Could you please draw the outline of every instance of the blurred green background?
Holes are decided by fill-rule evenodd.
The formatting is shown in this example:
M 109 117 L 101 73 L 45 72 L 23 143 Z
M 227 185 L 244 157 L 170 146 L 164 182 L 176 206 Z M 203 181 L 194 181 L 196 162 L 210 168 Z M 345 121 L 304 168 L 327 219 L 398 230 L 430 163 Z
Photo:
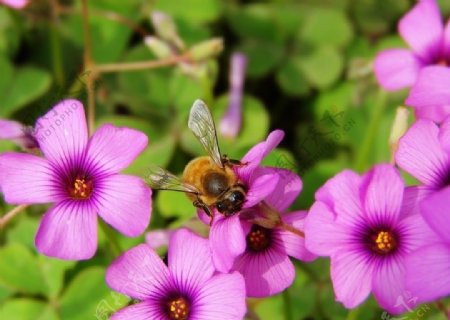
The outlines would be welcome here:
M 329 178 L 346 167 L 362 172 L 375 163 L 390 161 L 388 139 L 396 108 L 405 99 L 406 91 L 388 94 L 379 88 L 372 73 L 371 64 L 376 53 L 385 48 L 405 46 L 396 33 L 397 21 L 415 2 L 404 0 L 308 0 L 302 1 L 138 0 L 125 1 L 89 0 L 90 25 L 95 63 L 119 63 L 157 59 L 143 43 L 144 35 L 155 34 L 149 17 L 153 10 L 159 10 L 173 17 L 181 39 L 189 46 L 214 37 L 223 37 L 224 52 L 205 63 L 202 76 L 187 75 L 177 66 L 130 72 L 103 73 L 95 80 L 96 126 L 106 122 L 140 129 L 149 136 L 149 146 L 126 172 L 142 175 L 150 162 L 180 174 L 188 160 L 204 153 L 187 127 L 187 114 L 194 99 L 203 98 L 209 104 L 217 123 L 227 107 L 230 55 L 237 51 L 247 54 L 248 63 L 243 104 L 243 126 L 238 138 L 228 139 L 218 134 L 222 152 L 237 160 L 254 144 L 264 139 L 270 130 L 280 128 L 287 133 L 280 147 L 265 160 L 265 164 L 283 166 L 300 174 L 304 184 L 303 191 L 292 209 L 307 209 L 312 203 L 315 191 Z M 0 6 L 0 118 L 14 119 L 30 125 L 63 97 L 76 97 L 86 104 L 87 96 L 83 60 L 84 44 L 80 1 L 32 0 L 27 9 L 19 11 Z M 109 313 L 127 304 L 129 299 L 109 290 L 104 283 L 104 270 L 113 259 L 112 248 L 101 231 L 97 254 L 92 260 L 80 262 L 61 261 L 38 255 L 34 247 L 34 235 L 46 206 L 33 206 L 13 219 L 0 234 L 0 320 L 106 319 Z M 267 299 L 250 299 L 250 319 L 390 319 L 371 298 L 357 309 L 348 311 L 335 301 L 329 275 L 329 260 L 320 259 L 310 265 L 296 262 L 297 278 L 287 292 Z M 155 192 L 152 222 L 149 229 L 176 228 L 191 220 L 196 212 L 184 194 L 172 192 Z M 415 310 L 400 319 L 444 319 L 431 304 L 417 307 L 425 312 L 421 318 Z M 129 239 L 112 231 L 123 250 L 143 241 L 144 237 Z M 18 149 L 9 141 L 0 141 L 0 152 Z M 450 14 L 450 1 L 439 1 L 444 17 Z M 0 212 L 5 213 L 14 208 L 0 201 Z

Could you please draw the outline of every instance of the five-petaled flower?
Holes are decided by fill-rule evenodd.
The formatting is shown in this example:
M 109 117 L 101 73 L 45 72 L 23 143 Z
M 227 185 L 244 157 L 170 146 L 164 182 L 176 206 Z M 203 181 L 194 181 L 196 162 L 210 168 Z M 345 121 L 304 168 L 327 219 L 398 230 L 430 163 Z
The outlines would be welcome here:
M 391 165 L 377 165 L 362 177 L 347 169 L 332 178 L 316 192 L 316 201 L 310 210 L 305 222 L 306 248 L 315 254 L 331 257 L 331 277 L 337 300 L 341 302 L 348 308 L 354 308 L 365 300 L 371 291 L 381 307 L 394 314 L 404 312 L 407 306 L 398 303 L 398 298 L 405 293 L 405 260 L 409 253 L 422 246 L 437 240 L 436 236 L 417 212 L 406 210 L 410 205 L 402 205 L 411 199 L 404 197 L 404 184 L 398 172 Z
M 279 174 L 280 178 L 274 191 L 259 204 L 241 213 L 240 220 L 245 235 L 245 251 L 235 259 L 232 269 L 240 272 L 244 276 L 248 297 L 266 297 L 279 293 L 291 285 L 295 277 L 295 268 L 288 256 L 304 261 L 310 262 L 317 257 L 305 248 L 305 240 L 303 232 L 304 222 L 307 212 L 303 211 L 285 212 L 298 196 L 302 187 L 301 179 L 289 170 L 272 168 Z M 224 247 L 230 243 L 224 243 Z
M 185 229 L 181 229 L 173 234 L 169 242 L 168 257 L 168 267 L 148 245 L 142 244 L 131 249 L 115 260 L 106 272 L 106 281 L 111 288 L 133 298 L 140 300 L 140 302 L 120 310 L 112 316 L 111 320 L 130 319 L 137 320 L 160 319 L 194 320 L 198 319 L 239 320 L 243 318 L 246 311 L 245 298 L 245 285 L 242 276 L 238 273 L 225 274 L 215 273 L 207 240 L 200 237 Z
M 15 204 L 53 203 L 52 207 L 43 216 L 35 241 L 38 251 L 46 255 L 66 259 L 89 259 L 95 254 L 97 243 L 97 214 L 109 224 L 127 236 L 136 236 L 142 233 L 148 225 L 151 211 L 151 191 L 140 178 L 119 174 L 119 170 L 125 169 L 147 145 L 147 137 L 142 133 L 132 129 L 115 127 L 105 123 L 89 140 L 83 105 L 77 100 L 64 100 L 51 109 L 47 114 L 37 120 L 35 134 L 44 158 L 28 154 L 9 152 L 0 155 L 0 187 L 7 203 Z

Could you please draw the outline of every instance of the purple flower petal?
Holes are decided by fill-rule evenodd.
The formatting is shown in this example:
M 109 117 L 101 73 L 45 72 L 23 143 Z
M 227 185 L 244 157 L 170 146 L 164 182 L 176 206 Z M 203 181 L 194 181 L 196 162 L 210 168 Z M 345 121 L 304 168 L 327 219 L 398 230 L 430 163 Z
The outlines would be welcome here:
M 276 170 L 268 168 L 260 167 L 255 170 L 250 179 L 248 185 L 248 190 L 246 194 L 245 201 L 243 208 L 248 208 L 252 207 L 263 200 L 271 194 L 275 189 L 277 185 L 280 178 L 279 174 L 276 173 Z
M 403 197 L 404 184 L 398 172 L 390 165 L 381 164 L 376 166 L 370 171 L 363 176 L 363 184 L 362 191 L 364 199 L 364 204 L 366 216 L 373 225 L 378 225 L 387 223 L 389 225 L 394 225 L 399 216 Z
M 397 230 L 402 240 L 401 247 L 403 251 L 408 254 L 413 251 L 423 246 L 436 242 L 440 242 L 442 241 L 436 233 L 431 228 L 420 214 L 414 214 L 405 218 L 398 223 Z
M 274 208 L 281 212 L 283 212 L 293 203 L 300 193 L 302 188 L 302 182 L 299 176 L 293 172 L 285 169 L 277 168 L 270 168 L 273 172 L 278 174 L 279 179 L 278 183 L 275 188 L 264 200 Z
M 283 251 L 287 253 L 290 256 L 302 261 L 311 261 L 315 259 L 316 255 L 307 250 L 305 246 L 305 238 L 293 233 L 288 231 L 280 230 L 276 229 L 277 237 L 280 241 L 277 245 L 283 248 Z M 283 215 L 283 221 L 288 224 L 293 226 L 298 230 L 304 232 L 304 224 L 307 213 L 306 211 L 297 211 L 287 214 Z
M 35 240 L 35 244 L 39 252 L 45 255 L 62 259 L 71 260 L 80 260 L 92 258 L 95 253 L 97 246 L 97 216 L 93 207 L 85 203 L 75 202 L 70 200 L 66 200 L 57 204 L 45 213 L 41 221 Z
M 332 210 L 324 202 L 316 201 L 311 208 L 305 220 L 305 224 L 304 228 L 305 234 L 305 245 L 308 250 L 318 255 L 324 256 L 328 256 L 333 254 L 339 250 L 341 245 L 345 244 L 346 240 L 351 229 L 341 225 L 338 226 L 336 222 L 336 217 Z
M 443 35 L 443 24 L 439 8 L 434 0 L 422 0 L 417 3 L 415 7 L 406 14 L 399 22 L 399 33 L 414 51 L 418 55 L 427 62 L 431 62 L 434 57 L 435 59 L 439 52 Z
M 200 237 L 186 229 L 181 229 L 173 234 L 170 240 L 169 245 L 168 265 L 171 275 L 179 289 L 184 292 L 192 292 L 203 285 L 209 278 L 211 278 L 215 270 L 212 263 L 212 259 L 208 240 Z
M 113 126 L 109 124 L 106 124 L 99 128 L 89 142 L 87 155 L 91 164 L 102 172 L 105 173 L 116 173 L 127 167 L 143 150 L 147 146 L 148 140 L 146 135 L 139 131 L 127 128 L 121 128 Z
M 399 166 L 426 185 L 432 186 L 436 186 L 440 184 L 447 173 L 447 165 L 449 160 L 447 154 L 443 151 L 438 138 L 439 130 L 436 124 L 429 120 L 418 120 L 407 132 L 400 140 L 396 156 L 396 161 Z
M 430 244 L 408 255 L 405 262 L 406 267 L 406 288 L 412 295 L 418 299 L 417 303 L 428 302 L 450 295 L 450 269 L 449 265 L 450 257 L 450 246 L 447 244 Z
M 420 206 L 422 215 L 430 227 L 445 241 L 450 243 L 450 201 L 449 203 L 450 195 L 450 187 L 446 187 L 446 188 L 431 195 L 426 198 L 421 202 Z
M 256 145 L 251 149 L 250 149 L 240 162 L 248 164 L 236 167 L 237 174 L 244 183 L 247 183 L 251 176 L 253 172 L 260 164 L 263 159 L 280 143 L 284 136 L 284 132 L 281 130 L 275 130 L 270 133 L 265 141 L 261 142 Z
M 440 122 L 444 120 L 446 116 L 450 115 L 450 93 L 448 89 L 448 84 L 450 80 L 450 69 L 442 66 L 429 66 L 421 70 L 415 84 L 411 89 L 405 102 L 406 104 L 415 108 L 416 112 L 420 118 L 425 118 Z
M 252 297 L 267 297 L 279 293 L 291 285 L 295 277 L 295 270 L 293 265 L 286 253 L 279 251 L 273 247 L 259 253 L 247 252 L 237 258 L 232 270 L 239 271 L 244 277 L 247 290 L 247 296 Z
M 173 232 L 173 230 L 163 229 L 159 229 L 161 230 L 153 230 L 146 233 L 145 238 L 146 243 L 153 249 L 157 249 L 164 246 L 168 246 L 169 242 L 169 240 Z
M 161 310 L 160 302 L 153 300 L 147 300 L 142 302 L 128 306 L 124 308 L 113 314 L 110 318 L 110 320 L 158 320 L 165 319 L 165 314 Z
M 214 265 L 217 270 L 221 272 L 228 272 L 231 268 L 237 256 L 243 253 L 246 247 L 245 235 L 238 215 L 231 216 L 226 218 L 220 215 L 215 217 L 213 224 L 211 228 L 209 237 Z
M 444 40 L 443 47 L 444 45 L 443 52 L 444 56 L 446 57 L 450 57 L 450 20 L 448 20 L 445 26 L 444 31 Z
M 246 311 L 245 296 L 245 285 L 244 280 L 240 274 L 235 272 L 231 274 L 221 274 L 215 276 L 202 286 L 198 295 L 198 299 L 193 307 L 195 308 L 195 312 L 192 316 L 193 320 L 207 319 L 222 320 L 239 320 L 243 319 Z
M 331 276 L 337 301 L 342 302 L 346 308 L 354 308 L 367 298 L 372 288 L 373 266 L 363 253 L 357 251 L 357 249 L 346 248 L 346 251 L 341 251 L 333 256 L 331 260 Z
M 439 140 L 441 145 L 447 154 L 450 154 L 450 116 L 445 119 L 445 121 L 440 125 Z
M 383 261 L 380 261 L 380 265 L 375 269 L 373 281 L 373 293 L 379 305 L 390 313 L 395 314 L 401 313 L 407 310 L 406 306 L 398 301 L 400 300 L 405 293 L 404 283 L 405 273 L 405 268 L 404 261 L 399 259 L 387 259 Z
M 29 0 L 2 0 L 1 2 L 5 5 L 15 9 L 22 9 L 28 4 Z
M 151 191 L 140 178 L 132 176 L 118 174 L 102 178 L 98 183 L 100 185 L 94 190 L 95 192 L 93 199 L 98 209 L 98 214 L 109 224 L 122 233 L 127 236 L 134 237 L 139 235 L 145 230 L 149 223 L 151 211 Z
M 53 169 L 45 159 L 33 155 L 18 153 L 4 153 L 0 155 L 0 185 L 1 189 L 4 194 L 6 202 L 16 204 L 48 203 L 57 201 L 61 199 L 61 195 L 54 180 L 54 176 Z
M 141 244 L 127 251 L 115 260 L 107 269 L 105 278 L 109 287 L 121 293 L 136 299 L 144 300 L 155 296 L 164 294 L 171 284 L 169 282 L 169 270 L 154 250 L 145 244 Z
M 24 125 L 18 122 L 8 120 L 0 119 L 0 139 L 9 139 L 7 140 L 19 138 L 24 135 L 24 131 L 25 129 Z
M 55 106 L 46 114 L 37 121 L 35 128 L 35 136 L 43 153 L 51 162 L 68 164 L 75 159 L 81 161 L 88 139 L 88 135 L 84 110 L 83 105 L 77 100 L 70 99 L 62 101 Z
M 350 226 L 353 226 L 355 222 L 361 221 L 362 217 L 361 212 L 363 212 L 359 194 L 360 190 L 361 178 L 357 174 L 350 170 L 344 170 L 329 180 L 317 191 L 315 196 L 317 201 L 321 201 L 328 205 L 329 208 L 336 212 L 336 222 L 341 222 Z
M 405 49 L 391 49 L 380 52 L 376 58 L 374 64 L 374 71 L 377 79 L 381 86 L 386 90 L 393 91 L 412 86 L 415 82 L 418 76 L 419 71 L 422 66 L 422 64 L 418 58 L 409 50 Z
M 419 203 L 426 197 L 436 190 L 432 188 L 427 186 L 419 185 L 421 186 L 412 186 L 404 188 L 403 201 L 400 215 L 400 219 L 411 215 L 420 214 Z

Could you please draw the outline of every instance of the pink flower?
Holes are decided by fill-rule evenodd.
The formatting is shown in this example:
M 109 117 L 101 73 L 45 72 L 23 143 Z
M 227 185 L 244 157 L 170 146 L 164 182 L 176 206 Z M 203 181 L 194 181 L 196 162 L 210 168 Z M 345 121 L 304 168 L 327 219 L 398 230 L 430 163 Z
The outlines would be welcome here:
M 242 212 L 240 221 L 244 230 L 246 243 L 245 251 L 236 258 L 232 269 L 241 273 L 245 279 L 248 297 L 265 297 L 279 293 L 291 285 L 295 277 L 295 268 L 288 256 L 304 261 L 311 261 L 317 257 L 305 248 L 305 239 L 302 233 L 306 215 L 306 211 L 285 212 L 298 196 L 302 187 L 302 182 L 296 174 L 284 169 L 274 169 L 280 174 L 280 179 L 274 191 L 263 201 L 265 203 Z M 274 214 L 279 215 L 284 226 L 280 224 L 273 228 L 266 228 L 254 223 L 261 217 L 266 220 L 268 214 L 265 210 L 275 210 Z M 286 225 L 293 228 L 286 231 Z M 229 241 L 222 246 L 229 245 Z
M 16 204 L 54 203 L 44 215 L 35 239 L 37 249 L 43 254 L 64 259 L 89 259 L 94 255 L 97 245 L 97 214 L 112 226 L 127 236 L 136 236 L 142 233 L 148 225 L 150 217 L 151 190 L 137 177 L 118 174 L 119 170 L 125 169 L 147 145 L 147 137 L 141 132 L 126 128 L 118 128 L 107 124 L 98 129 L 92 138 L 88 139 L 85 116 L 82 104 L 75 100 L 64 100 L 51 109 L 48 113 L 37 121 L 35 135 L 45 158 L 27 154 L 8 152 L 0 155 L 0 186 L 6 202 Z
M 164 263 L 150 247 L 144 244 L 134 247 L 115 260 L 106 273 L 106 281 L 111 288 L 140 301 L 139 303 L 126 307 L 113 315 L 111 320 L 130 319 L 137 320 L 168 319 L 191 320 L 209 319 L 222 320 L 242 320 L 246 312 L 245 295 L 245 286 L 241 275 L 237 273 L 227 274 L 219 274 L 215 272 L 212 262 L 207 240 L 197 236 L 184 228 L 174 233 L 169 243 L 168 260 L 168 267 Z
M 227 110 L 220 122 L 220 130 L 223 135 L 234 139 L 238 134 L 241 126 L 242 118 L 242 99 L 245 76 L 246 60 L 246 56 L 241 53 L 234 53 L 231 58 L 230 83 L 229 105 Z
M 29 2 L 29 0 L 0 0 L 0 4 L 3 4 L 12 8 L 17 9 L 23 9 Z
M 240 167 L 236 167 L 235 171 L 239 179 L 247 188 L 246 198 L 242 210 L 252 207 L 260 202 L 274 191 L 279 179 L 279 175 L 273 169 L 260 167 L 260 163 L 267 154 L 279 144 L 285 134 L 280 130 L 275 130 L 269 134 L 266 140 L 256 145 L 242 158 L 241 162 L 247 164 Z M 245 233 L 240 222 L 239 214 L 226 217 L 215 211 L 214 220 L 210 230 L 210 242 L 214 265 L 221 272 L 228 272 L 231 268 L 236 257 L 243 253 L 246 247 Z M 205 214 L 200 209 L 199 214 L 202 220 L 209 223 L 209 219 L 205 219 Z M 224 247 L 224 243 L 229 244 Z
M 349 170 L 343 171 L 331 179 L 316 192 L 316 201 L 310 210 L 305 222 L 306 248 L 315 254 L 331 257 L 331 277 L 336 298 L 348 308 L 354 308 L 364 301 L 372 291 L 380 307 L 395 315 L 415 306 L 400 304 L 399 300 L 406 294 L 404 281 L 407 256 L 416 249 L 438 239 L 419 214 L 406 210 L 410 206 L 402 206 L 403 202 L 409 201 L 404 195 L 404 184 L 398 172 L 391 165 L 377 165 L 362 177 Z
M 450 82 L 450 68 L 441 66 L 431 66 L 425 68 L 421 71 L 417 80 L 411 89 L 405 103 L 415 109 L 416 118 L 430 119 L 440 124 L 450 114 L 450 93 L 448 89 L 448 86 Z
M 426 66 L 438 64 L 447 65 L 450 61 L 450 25 L 448 22 L 444 28 L 441 15 L 437 4 L 435 0 L 420 0 L 400 21 L 398 26 L 399 32 L 402 37 L 411 49 L 391 49 L 383 51 L 376 56 L 374 67 L 375 74 L 379 83 L 387 90 L 396 90 L 412 86 L 415 82 L 421 69 Z
M 31 150 L 39 148 L 38 142 L 36 140 L 33 133 L 33 129 L 31 127 L 27 127 L 20 123 L 15 121 L 0 119 L 0 139 L 12 141 L 20 147 L 25 150 Z

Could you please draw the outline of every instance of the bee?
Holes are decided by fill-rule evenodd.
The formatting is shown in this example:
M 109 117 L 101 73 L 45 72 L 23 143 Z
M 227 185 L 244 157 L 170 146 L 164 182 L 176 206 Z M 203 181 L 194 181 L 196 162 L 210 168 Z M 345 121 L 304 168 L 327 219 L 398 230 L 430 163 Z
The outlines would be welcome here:
M 188 122 L 188 126 L 203 147 L 207 152 L 209 156 L 200 156 L 190 161 L 185 168 L 181 179 L 169 172 L 161 168 L 154 166 L 150 167 L 150 171 L 147 179 L 149 186 L 153 189 L 178 191 L 185 192 L 188 198 L 192 200 L 194 206 L 202 209 L 211 219 L 211 224 L 213 217 L 213 208 L 225 216 L 232 216 L 241 210 L 245 201 L 246 193 L 246 188 L 239 180 L 233 169 L 234 166 L 240 166 L 245 165 L 239 161 L 229 159 L 226 155 L 222 155 L 219 148 L 216 130 L 212 116 L 206 104 L 200 100 L 196 100 L 191 108 Z

